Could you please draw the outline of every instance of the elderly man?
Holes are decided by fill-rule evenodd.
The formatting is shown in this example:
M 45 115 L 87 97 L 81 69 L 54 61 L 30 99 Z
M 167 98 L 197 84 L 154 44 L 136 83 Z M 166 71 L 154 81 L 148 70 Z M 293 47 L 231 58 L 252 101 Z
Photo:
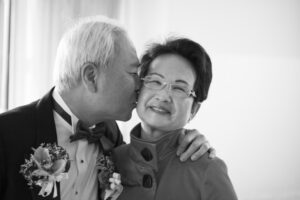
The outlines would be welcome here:
M 137 91 L 139 87 L 137 72 L 139 63 L 135 49 L 127 35 L 126 31 L 114 21 L 103 17 L 84 18 L 73 26 L 69 31 L 64 34 L 58 47 L 55 65 L 58 72 L 57 83 L 44 97 L 30 104 L 16 108 L 0 115 L 0 199 L 4 200 L 31 199 L 94 200 L 98 199 L 98 187 L 96 162 L 98 154 L 110 143 L 115 147 L 124 143 L 122 137 L 115 120 L 127 121 L 131 118 L 132 110 L 136 107 Z M 70 157 L 69 178 L 64 180 L 57 184 L 58 195 L 50 195 L 43 197 L 39 195 L 40 188 L 35 186 L 32 188 L 28 187 L 24 177 L 19 173 L 20 167 L 32 152 L 32 148 L 36 148 L 42 143 L 55 143 L 65 148 Z M 194 130 L 180 138 L 179 155 L 189 146 L 185 153 L 181 155 L 180 159 L 185 160 L 192 156 L 197 158 L 208 149 L 208 144 L 203 136 Z M 92 129 L 101 122 L 106 126 L 105 140 L 100 145 L 90 142 L 87 138 L 75 137 L 83 129 Z

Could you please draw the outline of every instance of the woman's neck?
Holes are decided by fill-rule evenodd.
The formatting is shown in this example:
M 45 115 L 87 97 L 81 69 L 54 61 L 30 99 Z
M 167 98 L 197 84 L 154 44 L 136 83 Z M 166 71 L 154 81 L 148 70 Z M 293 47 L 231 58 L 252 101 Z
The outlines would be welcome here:
M 151 141 L 155 141 L 162 137 L 164 135 L 170 131 L 165 131 L 155 128 L 149 126 L 143 123 L 141 123 L 141 139 L 143 139 Z

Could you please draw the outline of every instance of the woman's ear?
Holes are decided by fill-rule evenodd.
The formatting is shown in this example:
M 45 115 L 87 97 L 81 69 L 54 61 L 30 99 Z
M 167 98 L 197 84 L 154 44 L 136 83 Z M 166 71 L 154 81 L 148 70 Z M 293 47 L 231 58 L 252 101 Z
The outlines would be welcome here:
M 97 80 L 99 75 L 98 74 L 98 70 L 97 66 L 93 63 L 85 63 L 81 70 L 81 75 L 82 81 L 84 85 L 88 90 L 92 92 L 96 92 L 97 90 Z
M 201 103 L 200 102 L 196 102 L 194 101 L 192 106 L 191 113 L 189 120 L 190 122 L 192 120 L 197 113 L 200 107 L 201 107 Z

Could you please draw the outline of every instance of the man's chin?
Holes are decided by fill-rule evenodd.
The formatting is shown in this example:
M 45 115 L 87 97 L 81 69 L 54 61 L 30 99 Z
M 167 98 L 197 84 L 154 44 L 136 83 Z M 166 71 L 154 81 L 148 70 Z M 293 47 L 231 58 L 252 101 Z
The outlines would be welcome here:
M 124 122 L 129 121 L 132 117 L 132 112 L 129 113 L 129 114 L 122 116 L 121 115 L 119 120 L 118 118 L 118 121 L 123 121 Z

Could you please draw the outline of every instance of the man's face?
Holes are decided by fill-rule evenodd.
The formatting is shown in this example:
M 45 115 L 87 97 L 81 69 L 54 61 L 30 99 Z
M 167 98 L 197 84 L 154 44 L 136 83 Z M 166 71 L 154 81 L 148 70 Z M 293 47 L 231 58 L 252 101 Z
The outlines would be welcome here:
M 166 54 L 167 55 L 162 55 L 154 59 L 150 65 L 147 76 L 152 78 L 157 81 L 150 84 L 156 85 L 162 82 L 175 84 L 179 87 L 171 89 L 169 85 L 165 85 L 161 90 L 154 89 L 144 86 L 142 87 L 138 101 L 137 108 L 137 112 L 142 121 L 144 126 L 151 129 L 156 129 L 164 131 L 169 131 L 181 128 L 188 122 L 192 112 L 193 98 L 188 96 L 178 96 L 178 90 L 180 94 L 182 88 L 188 89 L 189 91 L 193 88 L 196 78 L 195 72 L 189 62 L 185 59 L 178 55 Z
M 135 48 L 125 39 L 119 39 L 119 44 L 120 46 L 113 63 L 105 70 L 101 79 L 98 84 L 101 89 L 102 87 L 101 97 L 102 101 L 106 102 L 106 110 L 104 113 L 106 118 L 111 119 L 125 121 L 129 120 L 131 118 L 132 110 L 135 109 L 137 96 L 136 91 L 138 88 L 137 70 L 139 63 L 136 53 Z

